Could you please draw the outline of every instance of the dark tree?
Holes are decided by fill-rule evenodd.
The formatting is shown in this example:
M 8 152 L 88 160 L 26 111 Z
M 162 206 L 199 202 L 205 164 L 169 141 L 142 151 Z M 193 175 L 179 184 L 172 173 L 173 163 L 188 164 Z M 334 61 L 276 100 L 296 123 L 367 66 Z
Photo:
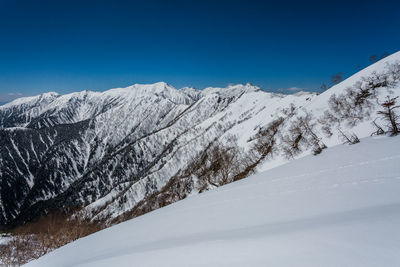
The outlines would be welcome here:
M 320 88 L 320 89 L 322 92 L 326 90 L 327 88 L 326 84 L 324 83 L 323 83 Z
M 335 85 L 342 81 L 343 77 L 343 73 L 341 72 L 339 73 L 338 73 L 332 76 L 331 79 L 332 84 Z
M 369 58 L 370 62 L 373 63 L 377 62 L 378 60 L 378 56 L 374 54 L 375 55 L 371 55 Z
M 389 54 L 386 52 L 384 52 L 381 57 L 381 59 L 386 58 Z
M 288 130 L 287 129 L 287 134 L 281 137 L 282 143 L 282 147 L 283 155 L 287 158 L 292 158 L 301 153 L 305 147 L 306 149 L 311 147 L 314 155 L 321 153 L 323 149 L 327 148 L 326 146 L 318 136 L 316 130 L 316 123 L 311 113 L 305 112 L 305 116 L 300 116 L 293 120 Z
M 377 112 L 377 114 L 382 115 L 382 118 L 388 122 L 388 124 L 389 132 L 393 135 L 397 135 L 399 132 L 399 123 L 400 125 L 399 119 L 399 115 L 396 114 L 395 109 L 400 108 L 400 104 L 398 106 L 396 102 L 398 97 L 390 98 L 388 95 L 387 98 L 385 102 L 380 105 L 383 107 L 383 110 Z

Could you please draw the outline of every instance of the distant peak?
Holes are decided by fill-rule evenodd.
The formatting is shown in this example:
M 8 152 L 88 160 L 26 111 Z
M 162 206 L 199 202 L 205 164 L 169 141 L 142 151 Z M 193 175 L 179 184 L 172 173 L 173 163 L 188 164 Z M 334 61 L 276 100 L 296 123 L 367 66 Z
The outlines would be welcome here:
M 173 86 L 165 82 L 161 82 L 163 81 L 159 82 L 158 82 L 150 84 L 140 84 L 138 83 L 128 87 L 126 88 L 133 88 L 131 87 L 142 88 L 165 88 L 167 87 L 174 88 Z
M 239 95 L 243 93 L 247 93 L 256 92 L 261 90 L 261 88 L 257 86 L 255 86 L 249 83 L 245 84 L 246 85 L 241 84 L 229 85 L 228 86 L 223 88 L 217 87 L 209 87 L 204 89 L 203 92 L 206 94 L 218 94 L 226 96 L 234 96 Z
M 41 94 L 43 97 L 56 97 L 60 95 L 56 92 L 52 91 L 50 92 L 48 92 Z
M 51 100 L 60 96 L 58 93 L 54 92 L 47 92 L 39 95 L 33 96 L 26 96 L 15 99 L 14 100 L 3 105 L 2 108 L 7 108 L 12 106 L 19 105 L 27 103 L 41 101 L 50 99 Z
M 250 83 L 245 83 L 247 84 L 242 85 L 244 84 L 241 84 L 231 85 L 226 88 L 241 88 L 246 89 L 246 92 L 253 92 L 260 91 L 261 89 L 261 88 Z
M 171 87 L 172 87 L 172 86 L 165 82 L 161 82 L 163 81 L 152 84 L 155 86 L 159 86 L 168 87 L 166 86 Z

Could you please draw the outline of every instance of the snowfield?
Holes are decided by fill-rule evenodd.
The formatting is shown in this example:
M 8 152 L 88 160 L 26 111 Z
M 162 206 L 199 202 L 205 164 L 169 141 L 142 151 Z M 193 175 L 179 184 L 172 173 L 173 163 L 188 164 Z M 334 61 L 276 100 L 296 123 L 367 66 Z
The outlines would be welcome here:
M 400 266 L 400 137 L 361 138 L 361 143 L 354 145 L 340 145 L 329 148 L 319 156 L 307 156 L 231 184 L 192 197 L 78 240 L 25 265 L 28 266 L 175 266 L 361 266 Z

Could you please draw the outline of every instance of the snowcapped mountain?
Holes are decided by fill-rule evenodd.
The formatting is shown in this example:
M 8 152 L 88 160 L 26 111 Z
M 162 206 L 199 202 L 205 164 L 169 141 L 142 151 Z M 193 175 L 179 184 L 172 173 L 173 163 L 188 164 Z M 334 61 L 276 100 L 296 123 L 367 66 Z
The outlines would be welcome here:
M 1 147 L 1 224 L 7 224 L 16 220 L 21 221 L 29 220 L 44 209 L 61 205 L 80 206 L 95 203 L 106 210 L 101 213 L 114 216 L 132 207 L 147 195 L 160 188 L 180 169 L 184 168 L 190 158 L 194 156 L 212 141 L 225 133 L 248 113 L 247 118 L 273 99 L 281 100 L 282 97 L 260 91 L 258 87 L 247 85 L 239 85 L 225 88 L 202 91 L 186 88 L 179 91 L 164 82 L 150 85 L 135 85 L 125 88 L 112 89 L 102 93 L 87 91 L 65 95 L 49 93 L 34 97 L 22 98 L 0 107 Z M 120 207 L 112 207 L 123 196 L 127 196 L 130 202 Z M 248 107 L 244 102 L 250 94 L 258 94 L 263 97 L 253 96 L 254 104 Z M 228 108 L 235 111 L 235 115 L 225 111 Z
M 245 179 L 187 199 L 80 239 L 27 264 L 26 266 L 133 266 L 277 266 L 397 266 L 400 260 L 399 246 L 400 234 L 398 227 L 400 220 L 400 171 L 399 158 L 400 136 L 394 137 L 370 137 L 353 146 L 343 145 L 329 148 L 317 157 L 311 155 Z
M 147 85 L 136 84 L 130 87 L 113 89 L 103 92 L 86 91 L 64 95 L 48 93 L 33 97 L 21 98 L 0 107 L 0 225 L 11 226 L 29 221 L 46 212 L 68 208 L 79 209 L 83 216 L 106 221 L 110 223 L 141 214 L 192 195 L 246 176 L 257 170 L 264 170 L 310 153 L 318 154 L 327 147 L 341 143 L 344 137 L 368 137 L 374 130 L 373 121 L 384 128 L 382 118 L 377 118 L 376 113 L 385 97 L 399 95 L 399 71 L 400 53 L 396 53 L 374 64 L 321 94 L 303 92 L 292 95 L 284 95 L 265 92 L 250 84 L 198 90 L 191 88 L 176 89 L 163 82 Z M 239 170 L 231 170 L 226 175 L 219 169 L 217 173 L 210 164 L 203 164 L 212 157 L 218 144 L 223 147 L 231 146 L 223 151 L 230 155 L 233 146 L 238 151 L 235 155 L 248 155 L 240 160 L 249 164 Z M 338 102 L 346 104 L 340 108 L 343 112 L 338 112 Z

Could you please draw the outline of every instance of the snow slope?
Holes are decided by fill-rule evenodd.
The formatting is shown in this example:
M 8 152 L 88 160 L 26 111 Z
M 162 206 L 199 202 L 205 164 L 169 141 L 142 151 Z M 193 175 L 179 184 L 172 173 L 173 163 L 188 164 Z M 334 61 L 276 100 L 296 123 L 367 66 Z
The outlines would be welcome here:
M 137 84 L 124 88 L 117 88 L 102 92 L 85 91 L 64 95 L 49 93 L 34 97 L 22 98 L 0 107 L 0 228 L 18 225 L 34 219 L 44 213 L 69 207 L 82 207 L 87 218 L 111 223 L 125 218 L 142 203 L 150 203 L 145 210 L 153 210 L 159 206 L 151 199 L 153 195 L 171 189 L 167 187 L 172 180 L 190 168 L 191 162 L 217 142 L 225 146 L 234 135 L 240 149 L 249 152 L 258 141 L 257 135 L 279 118 L 285 119 L 276 137 L 273 153 L 258 163 L 257 170 L 266 170 L 287 162 L 286 145 L 297 138 L 288 134 L 300 117 L 311 114 L 310 124 L 315 125 L 314 131 L 319 147 L 331 147 L 344 142 L 340 131 L 350 136 L 355 133 L 359 138 L 370 136 L 376 130 L 373 121 L 385 128 L 386 123 L 376 112 L 381 109 L 380 105 L 387 96 L 393 97 L 400 96 L 400 51 L 364 69 L 321 94 L 300 92 L 292 95 L 283 95 L 261 91 L 259 87 L 249 84 L 199 90 L 188 88 L 177 89 L 163 82 L 148 85 Z M 370 77 L 379 80 L 374 73 L 383 78 L 391 65 L 397 67 L 396 82 L 383 84 L 371 90 L 371 97 L 363 102 L 370 104 L 349 110 L 361 110 L 365 113 L 355 114 L 352 125 L 330 109 L 330 99 L 333 95 L 344 96 L 348 88 L 360 83 L 365 87 Z M 193 176 L 179 195 L 186 197 L 214 187 L 211 183 L 201 185 L 198 178 Z M 292 156 L 298 158 L 314 152 L 316 147 L 302 138 L 301 151 Z M 336 121 L 327 122 L 326 113 L 339 116 Z M 177 196 L 173 190 L 167 193 Z M 171 201 L 177 201 L 172 195 Z
M 53 93 L 35 97 L 18 99 L 0 108 L 0 184 L 0 226 L 21 223 L 31 220 L 46 209 L 61 209 L 66 206 L 83 206 L 93 219 L 114 218 L 130 210 L 147 196 L 162 188 L 181 169 L 185 169 L 191 159 L 195 157 L 216 139 L 223 141 L 224 136 L 235 134 L 240 138 L 242 146 L 248 147 L 247 139 L 257 132 L 259 128 L 273 119 L 275 114 L 292 103 L 303 105 L 317 95 L 310 93 L 300 96 L 283 96 L 260 91 L 260 88 L 249 84 L 230 86 L 226 88 L 208 88 L 205 92 L 188 88 L 178 90 L 165 83 L 161 82 L 150 85 L 135 85 L 125 88 L 112 89 L 102 93 L 86 91 L 61 96 Z
M 26 266 L 203 266 L 398 266 L 400 259 L 400 153 L 400 137 L 363 138 L 360 143 L 352 146 L 344 145 L 329 148 L 319 156 L 307 156 L 284 165 L 202 194 L 191 197 L 171 205 L 73 242 L 37 260 L 30 262 Z

